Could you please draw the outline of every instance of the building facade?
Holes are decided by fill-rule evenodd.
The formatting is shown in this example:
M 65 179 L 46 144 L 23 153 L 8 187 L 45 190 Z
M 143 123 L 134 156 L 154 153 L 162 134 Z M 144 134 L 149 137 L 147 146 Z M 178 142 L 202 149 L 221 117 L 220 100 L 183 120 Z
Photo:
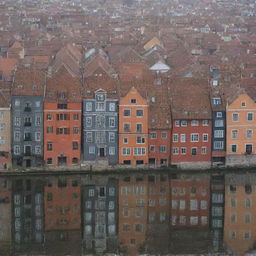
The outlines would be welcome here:
M 47 79 L 47 84 L 44 105 L 44 159 L 46 166 L 76 166 L 80 164 L 81 154 L 81 129 L 82 109 L 80 83 L 78 78 L 74 77 L 62 66 L 57 72 Z
M 92 163 L 96 161 L 106 161 L 108 165 L 114 165 L 118 163 L 118 108 L 117 104 L 118 100 L 114 99 L 108 99 L 106 91 L 101 89 L 95 91 L 95 99 L 83 99 L 83 132 L 84 136 L 83 143 L 83 159 L 85 162 Z
M 146 98 L 145 100 L 133 86 L 124 98 L 120 99 L 119 110 L 119 164 L 132 165 L 139 165 L 148 163 L 148 104 Z

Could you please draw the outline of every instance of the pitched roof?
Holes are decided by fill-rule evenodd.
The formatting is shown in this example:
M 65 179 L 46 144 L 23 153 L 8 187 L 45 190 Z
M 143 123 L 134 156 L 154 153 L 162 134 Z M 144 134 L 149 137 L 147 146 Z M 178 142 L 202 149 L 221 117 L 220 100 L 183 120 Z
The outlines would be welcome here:
M 17 59 L 11 58 L 0 58 L 0 71 L 2 71 L 4 77 L 7 78 L 12 76 L 12 72 L 14 71 L 17 66 L 17 61 L 18 63 Z

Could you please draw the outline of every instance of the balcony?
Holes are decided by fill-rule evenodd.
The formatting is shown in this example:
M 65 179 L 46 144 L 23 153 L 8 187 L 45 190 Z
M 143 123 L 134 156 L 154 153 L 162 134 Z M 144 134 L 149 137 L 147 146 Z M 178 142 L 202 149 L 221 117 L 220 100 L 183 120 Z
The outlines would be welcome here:
M 31 112 L 31 107 L 25 107 L 24 110 L 24 112 Z

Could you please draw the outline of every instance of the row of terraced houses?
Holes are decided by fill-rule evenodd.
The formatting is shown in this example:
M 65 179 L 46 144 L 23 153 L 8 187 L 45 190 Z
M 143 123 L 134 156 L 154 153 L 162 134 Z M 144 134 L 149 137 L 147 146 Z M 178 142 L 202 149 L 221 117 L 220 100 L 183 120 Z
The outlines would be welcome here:
M 169 67 L 163 62 L 159 61 L 150 67 L 142 63 L 131 62 L 124 64 L 119 72 L 115 72 L 101 54 L 94 52 L 95 56 L 89 58 L 85 76 L 78 76 L 69 66 L 62 62 L 49 67 L 47 71 L 42 71 L 27 69 L 17 69 L 13 77 L 10 88 L 6 89 L 2 88 L 0 96 L 0 161 L 2 169 L 40 167 L 50 168 L 62 166 L 85 168 L 106 168 L 115 166 L 124 167 L 140 167 L 149 166 L 153 167 L 170 166 L 184 168 L 209 168 L 213 166 L 252 165 L 256 163 L 255 152 L 255 129 L 256 95 L 252 81 L 243 81 L 239 88 L 223 87 L 218 84 L 218 68 L 210 68 L 211 79 L 196 79 L 192 77 L 178 78 L 172 75 Z

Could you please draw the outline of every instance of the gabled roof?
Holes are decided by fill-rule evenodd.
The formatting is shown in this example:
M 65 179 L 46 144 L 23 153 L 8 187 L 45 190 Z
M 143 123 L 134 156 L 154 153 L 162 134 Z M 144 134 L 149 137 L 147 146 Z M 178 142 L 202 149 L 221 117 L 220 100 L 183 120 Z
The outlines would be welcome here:
M 2 75 L 6 78 L 12 76 L 12 72 L 14 71 L 17 66 L 17 61 L 18 63 L 17 59 L 11 58 L 0 58 L 0 71 L 4 74 Z
M 157 37 L 154 37 L 150 40 L 143 46 L 144 50 L 146 50 L 146 51 L 152 48 L 157 45 L 159 46 L 163 46 L 162 45 L 160 41 Z

